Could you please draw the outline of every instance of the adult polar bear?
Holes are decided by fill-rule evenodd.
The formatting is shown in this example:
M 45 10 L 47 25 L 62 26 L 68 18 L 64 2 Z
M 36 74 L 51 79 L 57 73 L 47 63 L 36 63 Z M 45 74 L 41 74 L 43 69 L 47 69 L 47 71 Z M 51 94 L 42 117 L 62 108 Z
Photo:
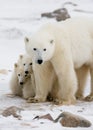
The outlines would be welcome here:
M 40 28 L 40 30 L 32 36 L 32 38 L 28 40 L 28 44 L 26 44 L 26 49 L 28 53 L 32 56 L 33 61 L 40 65 L 47 61 L 49 61 L 52 63 L 53 67 L 58 79 L 59 85 L 59 90 L 58 95 L 59 101 L 65 101 L 68 103 L 72 103 L 75 99 L 75 95 L 77 88 L 77 80 L 74 68 L 77 69 L 82 69 L 80 68 L 84 65 L 86 65 L 90 68 L 91 82 L 91 91 L 90 98 L 93 97 L 93 19 L 87 18 L 70 18 L 63 22 L 57 23 L 52 23 L 47 24 Z

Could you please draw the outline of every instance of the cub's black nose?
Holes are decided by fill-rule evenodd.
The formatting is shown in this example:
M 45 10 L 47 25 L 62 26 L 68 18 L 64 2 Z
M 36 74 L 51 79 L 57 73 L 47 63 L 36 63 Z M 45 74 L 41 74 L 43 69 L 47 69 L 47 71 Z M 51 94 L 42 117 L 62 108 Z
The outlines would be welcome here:
M 23 85 L 23 82 L 20 82 L 20 85 Z
M 30 72 L 26 71 L 24 72 L 27 74 Z
M 37 60 L 38 65 L 39 64 L 42 64 L 43 60 L 41 59 Z

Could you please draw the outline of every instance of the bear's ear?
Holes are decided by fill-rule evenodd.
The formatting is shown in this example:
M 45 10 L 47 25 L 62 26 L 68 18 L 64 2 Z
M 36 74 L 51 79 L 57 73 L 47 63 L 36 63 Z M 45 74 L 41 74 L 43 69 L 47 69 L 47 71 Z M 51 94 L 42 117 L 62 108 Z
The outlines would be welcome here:
M 18 66 L 17 62 L 16 64 L 15 62 L 14 67 L 17 68 Z
M 29 38 L 27 37 L 24 38 L 25 43 L 28 43 L 29 42 Z
M 18 56 L 20 57 L 21 60 L 23 57 L 23 55 Z
M 54 42 L 54 40 L 50 40 L 50 44 L 53 44 Z

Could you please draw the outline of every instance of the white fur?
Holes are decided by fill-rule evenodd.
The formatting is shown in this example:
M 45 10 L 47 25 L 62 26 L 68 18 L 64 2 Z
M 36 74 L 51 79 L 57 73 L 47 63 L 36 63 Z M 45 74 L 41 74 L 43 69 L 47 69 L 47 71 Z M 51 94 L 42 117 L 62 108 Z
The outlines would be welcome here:
M 76 69 L 76 73 L 78 82 L 78 89 L 76 93 L 76 95 L 77 99 L 81 99 L 80 100 L 84 98 L 84 91 L 86 84 L 87 79 L 88 77 L 89 71 L 89 67 L 85 65 L 83 66 L 79 69 Z
M 33 71 L 32 66 L 33 65 L 31 57 L 30 57 L 26 54 L 22 55 L 20 55 L 18 62 L 19 64 L 20 62 L 21 67 L 22 65 L 23 70 L 27 76 L 27 79 L 24 85 L 23 90 L 23 94 L 24 98 L 27 98 L 35 96 L 35 80 Z M 27 72 L 29 73 L 26 73 Z
M 24 71 L 30 73 L 30 74 L 33 73 L 32 66 L 32 61 L 31 57 L 28 56 L 30 55 L 25 54 L 24 55 L 20 55 L 18 62 L 18 63 L 22 65 L 24 69 Z
M 49 62 L 45 62 L 44 64 L 40 65 L 39 65 L 35 63 L 33 63 L 33 69 L 35 78 L 36 90 L 36 94 L 35 99 L 39 101 L 39 102 L 43 102 L 46 101 L 48 94 L 51 93 L 51 95 L 53 98 L 57 98 L 57 91 L 55 96 L 54 93 L 56 92 L 52 91 L 54 89 L 54 85 L 56 89 L 58 85 L 57 77 L 53 68 L 52 64 Z
M 77 90 L 77 80 L 74 68 L 77 69 L 81 68 L 84 64 L 89 66 L 88 67 L 90 68 L 91 82 L 91 95 L 93 95 L 93 19 L 85 18 L 72 18 L 63 22 L 57 23 L 48 24 L 41 27 L 39 31 L 33 35 L 31 39 L 29 39 L 26 45 L 26 49 L 29 55 L 31 55 L 32 58 L 34 62 L 38 63 L 39 58 L 41 61 L 42 59 L 42 63 L 45 63 L 46 61 L 50 61 L 53 66 L 58 79 L 59 85 L 59 100 L 70 102 L 72 103 L 75 98 L 75 94 Z M 43 50 L 46 49 L 46 51 Z M 52 43 L 50 42 L 53 41 Z M 35 50 L 33 49 L 36 48 Z
M 29 75 L 29 77 L 27 74 L 27 79 L 23 86 L 22 93 L 23 91 L 23 98 L 27 99 L 31 97 L 34 97 L 35 95 L 35 86 L 33 86 L 34 84 L 34 80 L 30 80 L 34 78 L 30 76 L 34 76 L 33 75 Z
M 22 55 L 21 55 L 18 60 L 18 64 L 15 64 L 13 75 L 12 75 L 10 83 L 10 87 L 12 91 L 13 94 L 21 96 L 26 99 L 29 99 L 27 98 L 35 96 L 35 85 L 34 81 L 33 74 L 31 74 L 29 73 L 28 75 L 26 74 L 25 73 L 23 64 L 22 64 L 22 59 L 26 59 L 22 57 L 24 56 Z M 23 61 L 25 61 L 26 64 L 26 61 L 24 60 Z M 23 83 L 23 85 L 20 84 Z
M 14 65 L 14 70 L 11 77 L 10 84 L 10 88 L 13 94 L 15 95 L 22 96 L 22 87 L 20 85 L 17 74 L 16 69 L 16 65 Z

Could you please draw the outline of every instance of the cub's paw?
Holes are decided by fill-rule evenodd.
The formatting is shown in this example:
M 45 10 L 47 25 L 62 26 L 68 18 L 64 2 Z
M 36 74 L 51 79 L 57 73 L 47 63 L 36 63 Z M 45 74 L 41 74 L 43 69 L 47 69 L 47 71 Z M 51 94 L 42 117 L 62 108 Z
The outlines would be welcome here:
M 83 99 L 86 101 L 93 101 L 93 95 L 89 94 L 91 95 L 89 95 Z

